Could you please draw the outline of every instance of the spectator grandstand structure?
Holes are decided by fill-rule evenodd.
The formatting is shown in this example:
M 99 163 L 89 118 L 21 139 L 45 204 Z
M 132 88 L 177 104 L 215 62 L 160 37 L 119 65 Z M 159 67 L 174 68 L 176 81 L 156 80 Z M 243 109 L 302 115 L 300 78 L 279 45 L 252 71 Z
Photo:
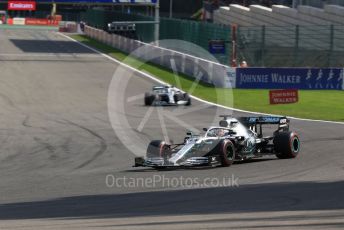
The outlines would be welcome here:
M 239 59 L 244 58 L 250 63 L 256 66 L 311 66 L 315 64 L 318 66 L 342 66 L 344 62 L 343 58 L 344 54 L 344 7 L 337 5 L 326 5 L 322 8 L 300 5 L 296 8 L 292 8 L 282 5 L 273 5 L 272 8 L 259 5 L 251 5 L 248 7 L 236 4 L 232 4 L 229 6 L 220 8 L 214 12 L 214 23 L 231 26 L 238 25 L 238 39 Z
M 214 22 L 222 24 L 235 24 L 243 26 L 255 26 L 259 25 L 276 26 L 301 25 L 329 25 L 333 24 L 344 25 L 344 7 L 336 5 L 327 5 L 322 9 L 304 5 L 300 5 L 297 9 L 295 9 L 282 5 L 274 5 L 270 8 L 259 5 L 251 5 L 248 7 L 231 3 L 230 7 L 221 7 L 216 11 L 214 13 Z

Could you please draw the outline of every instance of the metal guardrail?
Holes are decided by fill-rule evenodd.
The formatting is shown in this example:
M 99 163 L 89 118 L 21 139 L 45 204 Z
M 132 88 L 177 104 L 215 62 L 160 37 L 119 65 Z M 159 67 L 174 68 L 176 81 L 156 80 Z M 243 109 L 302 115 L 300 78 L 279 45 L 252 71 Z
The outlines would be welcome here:
M 85 26 L 85 34 L 91 38 L 106 44 L 131 55 L 141 60 L 161 66 L 196 79 L 196 81 L 199 81 L 223 88 L 230 88 L 235 85 L 235 70 L 232 68 L 212 61 L 174 50 L 169 49 L 151 44 L 128 38 L 115 34 L 111 34 L 99 29 L 94 28 L 89 26 Z

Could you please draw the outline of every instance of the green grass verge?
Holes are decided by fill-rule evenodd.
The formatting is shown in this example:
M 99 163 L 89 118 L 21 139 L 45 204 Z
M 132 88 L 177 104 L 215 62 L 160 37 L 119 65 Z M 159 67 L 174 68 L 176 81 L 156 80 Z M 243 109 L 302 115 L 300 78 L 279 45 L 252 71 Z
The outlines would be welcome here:
M 210 85 L 201 83 L 196 86 L 191 94 L 208 101 L 240 109 L 258 112 L 276 114 L 303 118 L 327 120 L 338 121 L 344 121 L 344 91 L 318 90 L 319 91 L 299 90 L 300 101 L 294 104 L 280 105 L 269 105 L 269 90 L 229 89 L 216 88 Z M 189 91 L 192 87 L 194 82 L 193 79 L 180 73 L 177 78 L 171 71 L 161 66 L 150 63 L 145 63 L 132 57 L 128 57 L 127 54 L 97 41 L 82 35 L 72 35 L 71 37 L 79 41 L 115 58 L 120 61 L 124 61 L 125 63 L 138 69 L 147 72 L 169 84 L 178 85 L 185 91 Z M 176 82 L 176 78 L 180 83 Z

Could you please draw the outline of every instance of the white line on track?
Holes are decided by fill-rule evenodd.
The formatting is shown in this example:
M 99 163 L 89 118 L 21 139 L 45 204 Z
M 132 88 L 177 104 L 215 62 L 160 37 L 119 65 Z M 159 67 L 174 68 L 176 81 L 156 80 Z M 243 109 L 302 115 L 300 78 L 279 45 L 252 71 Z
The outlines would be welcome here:
M 173 75 L 176 83 L 177 88 L 181 88 L 181 84 L 180 79 L 178 76 L 178 72 L 175 61 L 174 59 L 170 59 L 170 63 L 173 71 Z
M 121 62 L 114 58 L 97 50 L 78 41 L 66 35 L 59 32 L 57 32 L 57 33 L 66 38 L 79 44 L 84 47 L 89 49 L 116 63 L 136 72 L 141 74 L 141 75 L 146 77 L 160 84 L 162 84 L 166 85 L 167 83 L 162 81 L 147 73 L 136 69 L 126 64 Z M 197 97 L 190 95 L 190 97 L 203 103 L 205 103 L 214 106 L 239 112 L 252 114 L 261 115 L 278 116 L 280 115 L 264 113 L 249 111 L 234 108 L 217 104 L 212 102 L 206 101 Z M 288 118 L 290 118 L 296 120 L 303 121 L 318 122 L 336 124 L 344 125 L 344 122 L 337 122 L 333 121 L 319 120 L 300 118 L 288 116 Z
M 153 111 L 154 107 L 150 107 L 147 111 L 144 117 L 140 123 L 137 129 L 139 132 L 142 132 L 142 130 L 144 127 L 146 123 L 151 115 Z

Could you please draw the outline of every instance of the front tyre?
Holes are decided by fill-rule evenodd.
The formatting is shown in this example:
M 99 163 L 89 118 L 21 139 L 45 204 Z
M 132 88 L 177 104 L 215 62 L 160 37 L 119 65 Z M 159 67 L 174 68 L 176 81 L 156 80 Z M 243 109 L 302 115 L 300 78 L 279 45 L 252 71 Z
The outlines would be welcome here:
M 276 152 L 276 156 L 281 159 L 286 159 L 295 158 L 298 154 L 300 150 L 300 140 L 298 135 L 294 132 L 279 132 L 281 133 L 277 133 L 273 140 L 275 152 Z
M 233 164 L 235 157 L 235 148 L 233 142 L 229 140 L 223 140 L 223 141 L 220 145 L 220 149 L 219 151 L 221 163 L 221 166 L 226 167 L 227 167 Z
M 144 104 L 147 106 L 151 106 L 153 103 L 155 99 L 155 95 L 154 95 L 150 93 L 146 92 L 144 96 Z
M 187 103 L 184 105 L 189 106 L 191 105 L 191 99 L 188 93 L 184 93 L 184 99 L 186 102 Z
M 182 94 L 180 93 L 176 93 L 174 96 L 174 101 L 177 105 L 179 101 L 183 101 L 184 98 Z
M 158 140 L 152 140 L 148 146 L 146 156 L 148 157 L 146 158 L 163 157 L 167 155 L 169 149 L 169 145 L 167 145 L 164 141 Z

